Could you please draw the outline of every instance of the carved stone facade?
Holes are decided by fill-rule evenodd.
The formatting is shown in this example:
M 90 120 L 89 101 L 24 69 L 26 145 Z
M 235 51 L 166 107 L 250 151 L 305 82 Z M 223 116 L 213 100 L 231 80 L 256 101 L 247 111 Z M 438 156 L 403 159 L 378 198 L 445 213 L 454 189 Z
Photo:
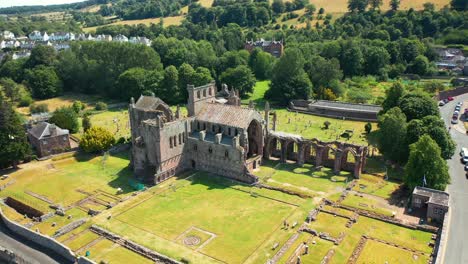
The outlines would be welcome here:
M 136 103 L 132 98 L 129 108 L 132 141 L 132 158 L 131 163 L 136 176 L 152 184 L 157 184 L 186 169 L 195 169 L 213 173 L 248 183 L 257 182 L 257 177 L 253 175 L 253 171 L 259 168 L 263 158 L 279 157 L 283 163 L 291 159 L 299 164 L 311 163 L 317 166 L 329 166 L 334 168 L 336 172 L 343 170 L 352 171 L 358 178 L 365 163 L 367 148 L 338 142 L 326 143 L 316 140 L 308 140 L 298 136 L 274 131 L 276 127 L 276 118 L 273 118 L 273 130 L 269 131 L 269 106 L 266 104 L 265 118 L 251 106 L 241 108 L 238 92 L 233 90 L 229 91 L 225 85 L 218 94 L 214 82 L 200 87 L 188 86 L 188 117 L 181 117 L 179 107 L 174 115 L 168 105 L 155 96 L 141 96 Z M 355 158 L 352 162 L 347 158 L 350 154 Z

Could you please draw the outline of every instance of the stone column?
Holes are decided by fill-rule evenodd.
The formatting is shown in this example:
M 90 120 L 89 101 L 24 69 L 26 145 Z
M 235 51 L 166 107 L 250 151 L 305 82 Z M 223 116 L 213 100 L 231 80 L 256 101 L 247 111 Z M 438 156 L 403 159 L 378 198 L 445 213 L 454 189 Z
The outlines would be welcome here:
M 273 125 L 272 130 L 275 131 L 276 131 L 277 121 L 277 114 L 278 113 L 274 112 L 273 117 Z
M 318 168 L 318 166 L 322 166 L 323 153 L 324 147 L 320 146 L 317 146 L 316 151 L 316 164 L 315 164 Z
M 303 166 L 305 162 L 305 144 L 301 142 L 299 144 L 298 142 L 298 147 L 297 160 L 297 164 Z
M 354 171 L 354 178 L 359 179 L 362 171 L 362 167 L 363 163 L 361 162 L 362 158 L 362 156 L 360 155 L 358 155 L 356 156 L 355 157 L 356 162 L 355 160 Z M 365 157 L 364 158 L 365 160 Z
M 334 173 L 338 175 L 341 170 L 342 158 L 343 153 L 342 150 L 338 149 L 336 150 L 335 151 L 334 169 Z
M 281 153 L 280 162 L 285 163 L 286 163 L 287 149 L 289 144 L 290 143 L 285 140 L 281 140 Z

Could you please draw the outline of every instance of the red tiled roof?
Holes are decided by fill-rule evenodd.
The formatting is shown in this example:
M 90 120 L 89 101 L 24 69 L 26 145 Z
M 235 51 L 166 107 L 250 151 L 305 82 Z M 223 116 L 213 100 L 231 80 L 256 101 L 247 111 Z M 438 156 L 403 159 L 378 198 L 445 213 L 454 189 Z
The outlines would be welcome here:
M 206 103 L 203 108 L 196 117 L 196 120 L 206 122 L 217 124 L 221 124 L 233 127 L 247 129 L 249 125 L 253 119 L 261 120 L 261 114 L 255 110 L 247 108 L 243 108 L 238 106 L 228 105 L 213 103 Z

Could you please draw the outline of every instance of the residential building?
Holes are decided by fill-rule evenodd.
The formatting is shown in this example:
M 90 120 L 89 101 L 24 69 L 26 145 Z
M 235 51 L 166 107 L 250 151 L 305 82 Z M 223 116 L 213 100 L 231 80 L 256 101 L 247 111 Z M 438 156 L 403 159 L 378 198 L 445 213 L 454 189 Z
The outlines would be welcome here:
M 277 58 L 282 56 L 284 50 L 284 46 L 282 41 L 278 41 L 272 40 L 274 41 L 269 41 L 262 39 L 255 41 L 252 40 L 245 43 L 244 47 L 247 51 L 252 52 L 255 48 L 259 48 L 266 52 L 270 53 L 272 56 L 277 57 Z
M 36 151 L 39 157 L 42 157 L 60 153 L 68 150 L 71 148 L 69 136 L 69 131 L 65 129 L 62 129 L 53 124 L 42 122 L 28 130 L 28 138 L 30 142 L 33 146 Z

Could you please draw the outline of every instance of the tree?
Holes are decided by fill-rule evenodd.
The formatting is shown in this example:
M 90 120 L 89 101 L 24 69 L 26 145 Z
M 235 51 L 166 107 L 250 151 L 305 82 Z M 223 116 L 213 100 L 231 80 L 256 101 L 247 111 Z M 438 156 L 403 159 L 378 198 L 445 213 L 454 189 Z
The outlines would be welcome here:
M 272 72 L 272 78 L 269 89 L 266 94 L 267 98 L 275 100 L 284 105 L 288 104 L 290 99 L 306 99 L 310 96 L 312 85 L 308 76 L 303 69 L 305 61 L 300 50 L 294 48 L 286 49 L 285 53 L 275 65 Z
M 428 72 L 430 67 L 430 63 L 428 59 L 424 55 L 420 55 L 416 57 L 409 67 L 409 68 L 411 72 L 412 73 L 420 75 L 426 75 Z
M 82 127 L 84 132 L 85 132 L 92 127 L 92 126 L 89 114 L 85 114 L 83 117 L 82 122 Z
M 120 75 L 117 80 L 117 84 L 120 94 L 120 98 L 121 98 L 127 101 L 132 97 L 137 98 L 144 93 L 149 90 L 146 80 L 148 75 L 148 71 L 142 68 L 132 68 L 127 70 Z
M 451 0 L 451 5 L 453 9 L 460 11 L 468 10 L 468 2 L 465 0 Z
M 345 76 L 352 76 L 361 74 L 364 61 L 364 58 L 360 47 L 356 41 L 349 40 L 351 41 L 347 41 L 343 44 L 342 51 L 340 58 L 340 64 L 342 69 Z
M 57 126 L 61 128 L 68 129 L 71 133 L 75 133 L 78 132 L 79 128 L 78 116 L 76 112 L 74 111 L 72 107 L 63 107 L 56 109 L 49 121 L 52 123 L 56 124 Z
M 320 56 L 315 56 L 307 62 L 305 66 L 305 70 L 307 73 L 314 87 L 314 92 L 317 98 L 323 98 L 325 88 L 329 88 L 333 81 L 342 79 L 343 74 L 340 68 L 339 61 L 336 59 L 327 60 Z
M 379 7 L 383 4 L 383 0 L 369 0 L 369 4 L 372 10 L 376 10 L 381 8 Z
M 10 166 L 16 167 L 19 162 L 25 159 L 29 156 L 31 151 L 22 122 L 19 116 L 15 111 L 10 103 L 6 101 L 4 97 L 0 93 L 0 164 L 0 168 L 6 168 Z
M 165 101 L 170 104 L 175 104 L 180 102 L 181 100 L 181 94 L 180 90 L 178 86 L 179 79 L 178 72 L 176 67 L 171 65 L 171 66 L 166 67 L 164 71 L 164 77 L 161 83 L 161 91 L 158 91 L 158 95 Z
M 32 91 L 33 97 L 40 99 L 44 99 L 54 97 L 58 95 L 62 92 L 62 82 L 58 77 L 53 67 L 49 67 L 41 65 L 31 70 L 26 70 L 26 78 L 28 85 Z
M 39 104 L 34 104 L 30 105 L 29 109 L 31 114 L 41 113 L 45 113 L 49 112 L 48 105 L 45 103 L 37 103 Z
M 348 10 L 352 12 L 358 11 L 360 12 L 364 12 L 368 4 L 368 0 L 348 0 Z
M 441 150 L 435 141 L 429 135 L 423 135 L 417 142 L 410 145 L 410 152 L 408 162 L 405 168 L 405 172 L 406 172 L 404 180 L 405 184 L 412 190 L 417 186 L 423 186 L 439 190 L 445 190 L 446 185 L 450 183 L 450 178 L 446 161 L 441 156 Z
M 387 112 L 390 109 L 397 106 L 401 97 L 404 95 L 404 89 L 403 85 L 399 82 L 395 82 L 390 89 L 386 91 L 386 97 L 382 105 L 383 109 L 383 112 Z
M 365 59 L 364 67 L 364 71 L 366 74 L 377 75 L 381 75 L 384 68 L 385 67 L 389 64 L 390 56 L 386 49 L 382 47 L 369 46 L 364 55 Z
M 365 124 L 365 128 L 366 134 L 369 134 L 372 130 L 372 124 L 369 122 Z
M 400 0 L 391 0 L 390 2 L 390 6 L 392 11 L 397 11 L 399 8 L 400 4 Z
M 78 100 L 76 101 L 74 101 L 72 105 L 73 110 L 77 113 L 79 113 L 83 110 L 85 109 L 85 104 Z
M 406 137 L 407 131 L 406 116 L 397 106 L 387 111 L 383 116 L 379 116 L 379 120 L 378 125 L 379 129 L 377 133 L 377 143 L 379 150 L 383 154 L 385 158 L 397 162 L 404 163 L 407 158 L 407 150 Z
M 32 49 L 31 54 L 29 58 L 26 63 L 27 68 L 33 68 L 39 65 L 49 66 L 53 66 L 55 63 L 57 59 L 57 53 L 53 46 L 39 45 L 37 45 L 36 47 Z
M 230 87 L 237 89 L 239 92 L 241 97 L 245 97 L 249 93 L 253 92 L 253 88 L 255 85 L 256 81 L 255 77 L 249 67 L 245 66 L 246 65 L 242 65 L 235 68 L 230 68 L 226 71 L 220 75 L 220 81 L 227 84 Z
M 284 12 L 285 10 L 285 5 L 283 1 L 284 0 L 274 0 L 271 6 L 274 13 L 275 12 L 276 14 L 280 14 Z
M 418 93 L 410 93 L 403 96 L 399 101 L 398 105 L 399 107 L 407 117 L 408 121 L 415 119 L 421 119 L 427 116 L 439 116 L 439 110 L 437 105 L 435 101 L 427 95 Z
M 307 14 L 312 15 L 316 12 L 316 6 L 313 4 L 309 4 L 306 6 L 306 10 Z
M 98 102 L 97 102 L 95 106 L 95 110 L 100 111 L 107 110 L 108 107 L 107 104 L 101 101 L 100 101 Z
M 85 152 L 92 153 L 97 153 L 108 149 L 116 142 L 112 134 L 112 133 L 101 127 L 92 127 L 86 131 L 80 141 L 79 145 Z
M 269 78 L 270 76 L 274 61 L 274 57 L 269 53 L 263 51 L 259 49 L 255 49 L 251 54 L 249 58 L 249 65 L 257 78 L 261 80 L 264 80 Z

